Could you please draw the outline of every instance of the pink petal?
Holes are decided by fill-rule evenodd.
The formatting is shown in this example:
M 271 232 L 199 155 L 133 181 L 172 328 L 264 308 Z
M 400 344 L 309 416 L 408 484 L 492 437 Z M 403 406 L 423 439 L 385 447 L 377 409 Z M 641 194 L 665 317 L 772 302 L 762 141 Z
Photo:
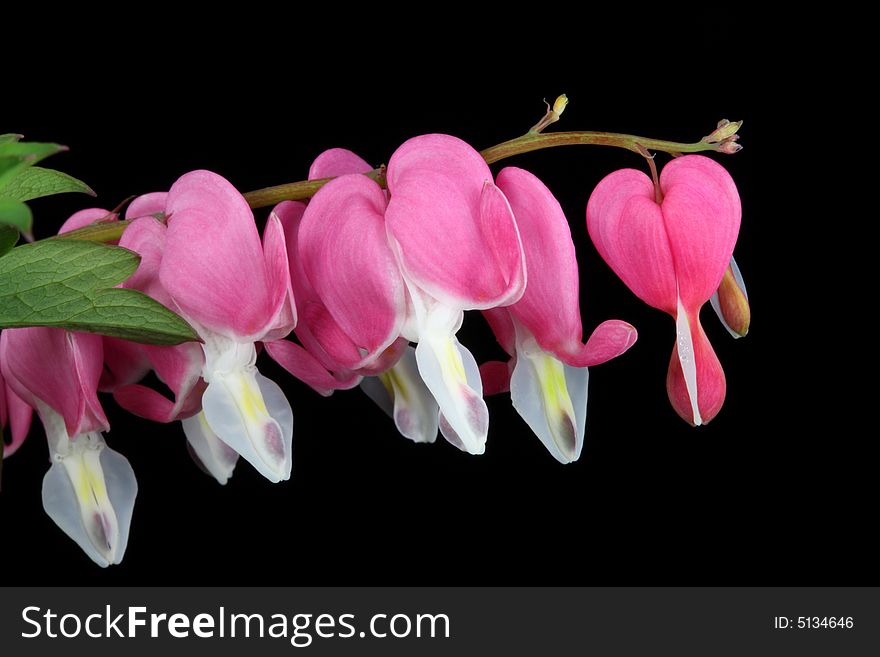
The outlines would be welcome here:
M 182 417 L 192 395 L 200 396 L 199 390 L 204 387 L 204 383 L 200 378 L 204 363 L 204 353 L 200 344 L 191 342 L 169 347 L 143 345 L 144 350 L 157 376 L 171 391 L 175 395 L 177 409 L 175 414 Z
M 75 213 L 68 218 L 62 225 L 57 234 L 62 234 L 85 227 L 97 222 L 117 221 L 118 215 L 107 210 L 99 208 L 88 208 Z
M 314 161 L 309 170 L 308 179 L 311 180 L 341 176 L 347 174 L 363 174 L 373 170 L 372 166 L 353 152 L 342 148 L 332 148 L 321 153 Z
M 126 210 L 125 215 L 125 219 L 132 219 L 140 217 L 153 216 L 160 214 L 164 214 L 168 195 L 168 192 L 153 192 L 139 196 L 133 200 Z
M 480 374 L 483 385 L 483 392 L 484 396 L 488 396 L 508 392 L 510 391 L 511 371 L 509 366 L 509 362 L 493 361 L 489 361 L 480 365 Z
M 113 392 L 114 399 L 121 407 L 135 415 L 155 422 L 166 423 L 190 417 L 201 411 L 201 395 L 206 385 L 200 380 L 198 385 L 189 389 L 188 393 L 172 401 L 153 389 L 139 384 L 134 384 L 120 387 Z
M 336 378 L 313 356 L 301 346 L 285 339 L 264 344 L 268 355 L 294 376 L 308 385 L 321 395 L 330 396 L 334 390 L 354 388 L 360 381 L 362 377 L 350 372 L 344 378 Z
M 329 315 L 356 348 L 355 354 L 347 355 L 338 350 L 332 350 L 310 320 L 310 326 L 315 336 L 335 359 L 346 369 L 357 369 L 366 365 L 397 339 L 406 310 L 403 283 L 393 254 L 387 243 L 383 214 L 385 207 L 385 195 L 376 183 L 358 174 L 350 174 L 332 180 L 317 193 L 306 208 L 298 233 L 299 254 L 304 274 Z
M 165 225 L 151 216 L 144 216 L 133 221 L 125 230 L 120 240 L 119 245 L 135 252 L 142 258 L 135 273 L 122 284 L 123 287 L 139 290 L 168 307 L 174 310 L 174 304 L 169 294 L 160 281 L 160 267 L 166 242 L 167 230 Z
M 281 339 L 287 336 L 297 323 L 296 310 L 290 275 L 290 271 L 284 229 L 278 216 L 273 211 L 268 219 L 264 232 L 263 246 L 266 265 L 267 281 L 269 287 L 273 319 L 262 340 L 268 341 Z
M 638 336 L 636 329 L 626 322 L 619 320 L 607 320 L 599 325 L 593 332 L 585 345 L 577 344 L 573 350 L 563 352 L 558 356 L 566 363 L 575 367 L 591 367 L 608 361 L 622 354 L 635 344 Z
M 562 345 L 574 339 L 580 342 L 582 331 L 579 303 L 578 263 L 568 222 L 558 201 L 541 181 L 528 171 L 508 166 L 498 174 L 497 183 L 508 199 L 514 212 L 521 237 L 529 274 L 527 288 L 521 299 L 510 309 L 512 314 L 528 328 L 544 348 Z
M 175 404 L 155 390 L 139 384 L 123 386 L 113 391 L 114 400 L 125 410 L 139 417 L 162 423 L 167 423 L 175 420 Z
M 465 142 L 447 135 L 426 135 L 406 141 L 392 156 L 387 169 L 388 188 L 391 197 L 386 214 L 388 232 L 396 244 L 403 269 L 410 280 L 430 295 L 448 305 L 463 308 L 486 308 L 514 301 L 521 293 L 524 279 L 522 250 L 514 219 L 502 194 L 491 184 L 492 176 L 483 158 Z
M 298 202 L 284 201 L 272 209 L 284 228 L 292 284 L 298 316 L 295 332 L 297 337 L 308 352 L 319 361 L 326 370 L 333 371 L 344 369 L 342 365 L 329 355 L 315 335 L 316 330 L 335 353 L 337 348 L 342 350 L 343 360 L 356 360 L 361 356 L 351 341 L 339 328 L 311 286 L 303 269 L 302 262 L 298 252 L 299 229 L 306 205 Z
M 376 358 L 366 365 L 358 370 L 357 373 L 364 376 L 377 376 L 389 370 L 395 366 L 406 353 L 409 345 L 409 341 L 401 337 L 396 340 L 379 354 Z
M 103 392 L 109 392 L 118 387 L 138 382 L 150 371 L 151 365 L 143 349 L 143 345 L 115 338 L 104 336 L 103 341 L 104 363 L 102 374 L 99 383 L 99 390 Z
M 498 308 L 483 310 L 482 314 L 489 324 L 498 342 L 505 351 L 511 356 L 515 355 L 516 347 L 516 336 L 515 327 L 510 312 L 510 307 Z
M 35 407 L 38 399 L 64 417 L 68 435 L 73 436 L 87 432 L 108 430 L 109 424 L 96 394 L 103 363 L 103 352 L 101 335 L 68 332 L 61 329 L 35 327 L 4 330 L 0 336 L 0 359 L 6 381 L 21 398 Z
M 723 404 L 726 393 L 726 379 L 720 363 L 700 324 L 698 311 L 686 313 L 690 324 L 696 377 L 697 405 L 702 422 L 695 422 L 692 403 L 682 366 L 678 346 L 673 347 L 666 382 L 668 395 L 673 407 L 680 417 L 690 424 L 707 423 L 717 415 Z
M 733 180 L 723 167 L 705 156 L 689 155 L 675 159 L 665 166 L 659 178 L 664 197 L 662 207 L 666 231 L 674 259 L 680 297 L 685 307 L 699 307 L 715 293 L 730 261 L 738 233 L 741 215 L 740 200 Z
M 597 186 L 590 197 L 587 208 L 587 225 L 590 236 L 600 255 L 628 287 L 645 302 L 674 316 L 677 302 L 675 269 L 661 209 L 655 202 L 653 183 L 644 173 L 631 169 L 622 169 L 609 174 Z
M 195 171 L 182 176 L 172 187 L 167 198 L 168 227 L 164 254 L 160 268 L 160 279 L 185 316 L 206 329 L 239 341 L 255 340 L 262 335 L 273 318 L 273 300 L 269 291 L 263 251 L 252 213 L 243 197 L 231 184 L 219 175 L 206 171 Z
M 24 401 L 10 388 L 4 385 L 5 389 L 5 400 L 11 437 L 11 443 L 3 446 L 5 458 L 11 456 L 16 452 L 27 437 L 32 423 L 33 409 Z

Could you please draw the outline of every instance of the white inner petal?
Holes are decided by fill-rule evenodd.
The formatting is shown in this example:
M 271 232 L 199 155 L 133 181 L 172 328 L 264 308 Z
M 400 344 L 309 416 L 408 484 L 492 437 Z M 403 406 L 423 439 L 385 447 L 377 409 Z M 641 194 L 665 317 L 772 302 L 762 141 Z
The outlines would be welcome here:
M 677 306 L 676 326 L 677 336 L 677 351 L 692 409 L 694 425 L 700 426 L 702 421 L 698 406 L 697 385 L 697 375 L 693 341 L 691 330 L 687 314 L 680 299 L 678 299 Z
M 392 415 L 396 426 L 401 435 L 416 442 L 431 443 L 436 440 L 438 429 L 438 404 L 419 374 L 414 348 L 407 346 L 404 354 L 394 367 L 378 377 L 393 400 L 393 408 Z
M 436 400 L 445 421 L 455 434 L 452 444 L 463 446 L 464 450 L 473 454 L 484 454 L 489 422 L 487 406 L 482 398 L 482 385 L 477 364 L 471 353 L 460 344 L 454 335 L 431 331 L 422 334 L 415 353 L 421 378 Z M 448 435 L 441 420 L 441 434 Z
M 203 396 L 203 408 L 208 425 L 219 438 L 248 461 L 264 476 L 274 483 L 289 479 L 292 466 L 292 412 L 282 392 L 273 390 L 276 416 L 271 412 L 263 393 L 263 383 L 269 381 L 252 368 L 219 374 L 215 373 Z M 282 401 L 279 409 L 278 398 L 279 394 Z
M 568 463 L 578 459 L 583 448 L 587 401 L 588 369 L 568 366 L 551 354 L 541 350 L 530 336 L 523 338 L 522 329 L 518 326 L 517 359 L 511 379 L 511 396 L 513 405 L 552 455 L 562 463 Z
M 61 415 L 42 407 L 41 414 L 47 427 L 52 455 L 52 465 L 43 480 L 42 497 L 45 512 L 94 562 L 103 567 L 120 562 L 126 550 L 137 485 L 134 473 L 127 459 L 107 446 L 101 434 L 97 432 L 78 435 L 71 441 L 64 432 L 62 441 L 56 429 Z
M 210 427 L 205 417 L 204 410 L 197 414 L 181 421 L 182 426 L 193 455 L 204 469 L 222 485 L 225 485 L 232 474 L 239 457 L 238 453 L 220 440 Z

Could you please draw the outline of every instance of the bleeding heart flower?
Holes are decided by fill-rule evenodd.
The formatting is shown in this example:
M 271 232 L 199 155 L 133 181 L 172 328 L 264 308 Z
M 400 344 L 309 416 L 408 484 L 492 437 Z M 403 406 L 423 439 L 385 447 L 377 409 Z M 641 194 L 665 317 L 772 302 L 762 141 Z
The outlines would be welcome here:
M 299 322 L 294 332 L 303 346 L 287 341 L 268 342 L 265 346 L 272 358 L 324 396 L 357 385 L 393 418 L 400 433 L 416 442 L 434 442 L 438 427 L 438 406 L 415 369 L 414 350 L 397 334 L 406 311 L 403 286 L 384 228 L 385 193 L 363 176 L 353 176 L 362 180 L 333 181 L 312 200 L 311 225 L 305 233 L 304 247 L 300 247 L 301 226 L 306 207 L 303 203 L 283 202 L 273 209 L 284 227 Z M 323 152 L 310 167 L 310 179 L 366 173 L 373 168 L 353 152 L 337 148 Z M 375 259 L 379 267 L 365 266 Z M 311 283 L 308 272 L 316 279 L 316 286 Z M 352 297 L 358 300 L 356 305 L 348 305 Z M 338 298 L 336 290 L 342 290 L 343 298 Z M 326 304 L 318 290 L 329 299 Z M 349 279 L 354 273 L 354 289 Z
M 204 363 L 201 374 L 207 385 L 202 400 L 205 421 L 216 436 L 251 463 L 264 476 L 274 482 L 289 479 L 292 463 L 293 412 L 281 388 L 257 372 L 255 342 L 276 340 L 288 334 L 296 322 L 283 229 L 277 217 L 269 217 L 261 246 L 253 215 L 244 198 L 222 177 L 207 171 L 195 171 L 182 176 L 170 189 L 164 204 L 168 224 L 159 270 L 159 281 L 176 308 L 196 329 L 203 342 Z
M 36 409 L 46 431 L 52 464 L 43 481 L 42 496 L 45 511 L 60 528 L 81 547 L 90 558 L 102 567 L 121 562 L 125 551 L 137 489 L 135 476 L 127 459 L 107 446 L 102 433 L 110 428 L 96 395 L 103 359 L 101 336 L 47 328 L 6 329 L 0 336 L 0 367 L 7 382 L 20 398 Z
M 527 281 L 523 250 L 514 216 L 502 191 L 493 184 L 490 169 L 478 152 L 456 137 L 435 134 L 413 138 L 401 145 L 391 157 L 386 174 L 390 198 L 385 213 L 385 227 L 408 294 L 406 312 L 400 331 L 403 337 L 418 344 L 415 354 L 419 372 L 441 410 L 440 431 L 451 443 L 472 454 L 483 454 L 488 430 L 488 410 L 482 397 L 482 383 L 475 359 L 455 338 L 466 309 L 483 310 L 512 304 L 522 296 Z
M 509 166 L 499 173 L 496 183 L 508 200 L 515 216 L 521 237 L 529 276 L 528 285 L 520 300 L 510 306 L 483 311 L 499 341 L 512 358 L 509 364 L 485 363 L 480 370 L 488 390 L 499 392 L 510 388 L 513 405 L 554 457 L 563 464 L 579 459 L 583 444 L 587 404 L 588 366 L 596 365 L 620 355 L 636 342 L 637 331 L 625 321 L 609 320 L 599 325 L 586 343 L 582 343 L 583 331 L 580 314 L 578 264 L 568 222 L 557 200 L 539 179 L 525 170 Z
M 658 190 L 644 173 L 630 169 L 619 170 L 605 177 L 593 191 L 587 207 L 587 227 L 597 250 L 620 278 L 643 301 L 673 316 L 676 320 L 677 338 L 667 376 L 667 392 L 677 413 L 692 425 L 699 425 L 712 419 L 722 407 L 726 389 L 723 370 L 700 324 L 699 310 L 718 288 L 730 261 L 740 225 L 741 207 L 735 184 L 724 168 L 708 158 L 696 154 L 675 158 L 662 170 Z

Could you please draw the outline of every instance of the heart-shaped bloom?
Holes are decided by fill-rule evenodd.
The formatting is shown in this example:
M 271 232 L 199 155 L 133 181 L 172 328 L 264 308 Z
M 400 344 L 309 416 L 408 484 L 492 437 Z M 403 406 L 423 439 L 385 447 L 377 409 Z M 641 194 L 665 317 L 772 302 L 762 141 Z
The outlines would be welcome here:
M 134 473 L 126 458 L 106 445 L 102 432 L 110 428 L 96 395 L 103 359 L 101 336 L 40 327 L 4 330 L 0 336 L 0 367 L 7 382 L 20 398 L 36 409 L 46 432 L 52 464 L 43 481 L 42 494 L 44 508 L 53 521 L 94 561 L 103 567 L 120 562 L 126 549 L 137 486 Z
M 664 167 L 659 179 L 659 191 L 644 173 L 630 169 L 619 170 L 605 177 L 593 192 L 587 206 L 587 227 L 597 250 L 620 278 L 641 300 L 675 317 L 677 336 L 667 376 L 667 391 L 677 414 L 696 426 L 709 421 L 718 413 L 724 401 L 726 386 L 723 370 L 700 324 L 699 311 L 718 288 L 730 261 L 740 225 L 741 207 L 735 184 L 725 169 L 710 159 L 696 154 L 675 158 Z
M 411 138 L 397 149 L 388 163 L 387 184 L 390 197 L 385 213 L 385 227 L 407 292 L 407 312 L 400 331 L 403 337 L 418 344 L 415 353 L 419 373 L 440 407 L 440 431 L 450 442 L 470 453 L 483 454 L 488 430 L 488 410 L 482 397 L 482 383 L 476 361 L 455 337 L 463 319 L 463 310 L 484 310 L 516 303 L 527 286 L 525 260 L 516 221 L 504 193 L 494 184 L 490 170 L 481 155 L 463 141 L 447 135 L 434 134 Z
M 158 279 L 177 311 L 193 325 L 202 340 L 204 363 L 201 374 L 207 386 L 202 397 L 203 417 L 211 431 L 273 483 L 289 478 L 292 464 L 292 409 L 280 387 L 257 372 L 255 342 L 276 340 L 288 334 L 296 322 L 283 229 L 277 217 L 269 217 L 261 244 L 252 213 L 242 195 L 225 179 L 209 171 L 196 171 L 183 175 L 169 190 L 164 206 L 167 223 Z
M 521 237 L 529 274 L 528 284 L 521 298 L 510 306 L 484 311 L 499 342 L 512 358 L 511 364 L 485 363 L 480 370 L 489 391 L 511 390 L 513 405 L 554 457 L 564 464 L 576 460 L 582 451 L 587 405 L 588 366 L 596 365 L 620 355 L 636 342 L 637 331 L 625 321 L 609 320 L 599 325 L 584 345 L 580 311 L 578 265 L 568 222 L 557 200 L 538 178 L 523 169 L 508 166 L 499 173 L 496 183 L 508 200 L 515 216 Z
M 264 345 L 270 355 L 290 372 L 324 395 L 358 385 L 393 419 L 400 433 L 415 442 L 434 442 L 438 428 L 438 406 L 418 374 L 413 350 L 404 338 L 396 337 L 406 309 L 401 297 L 403 287 L 384 227 L 385 193 L 376 194 L 377 186 L 361 175 L 329 183 L 329 190 L 320 192 L 312 201 L 314 222 L 305 234 L 304 258 L 300 256 L 300 231 L 306 204 L 285 201 L 273 209 L 284 227 L 299 320 L 295 332 L 302 346 L 289 341 L 275 341 Z M 335 148 L 322 152 L 308 171 L 311 179 L 367 173 L 372 167 L 351 151 Z M 350 296 L 361 298 L 359 308 L 367 307 L 367 312 L 349 312 L 347 295 L 340 304 L 335 289 L 347 293 L 349 283 L 343 278 L 354 274 L 355 287 Z M 365 266 L 371 258 L 378 258 L 378 269 Z M 337 239 L 344 245 L 333 255 L 333 244 Z M 315 287 L 310 281 L 307 269 L 318 279 Z M 324 302 L 316 287 L 328 297 L 328 303 Z M 335 319 L 334 312 L 345 324 L 345 328 Z
M 349 370 L 386 371 L 388 350 L 407 341 L 416 342 L 415 359 L 419 375 L 440 408 L 439 429 L 450 442 L 471 453 L 483 453 L 488 429 L 488 411 L 482 397 L 482 384 L 474 357 L 454 338 L 466 309 L 484 309 L 512 303 L 521 296 L 526 282 L 523 255 L 514 217 L 503 194 L 492 182 L 491 172 L 480 155 L 461 140 L 445 135 L 427 135 L 409 140 L 394 152 L 387 170 L 388 195 L 371 179 L 357 174 L 342 175 L 324 186 L 305 208 L 297 236 L 303 274 L 320 303 L 309 311 L 314 336 L 329 359 Z M 397 383 L 412 381 L 412 368 L 403 363 Z M 427 439 L 432 423 L 420 422 L 417 433 Z M 395 394 L 395 382 L 389 380 L 383 387 Z M 421 404 L 416 412 L 423 416 L 430 407 Z

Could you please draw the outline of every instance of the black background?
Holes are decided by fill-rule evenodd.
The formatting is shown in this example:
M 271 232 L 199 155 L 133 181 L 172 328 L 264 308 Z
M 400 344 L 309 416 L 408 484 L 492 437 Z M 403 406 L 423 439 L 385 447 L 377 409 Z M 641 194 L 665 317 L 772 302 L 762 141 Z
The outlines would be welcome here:
M 450 132 L 481 148 L 524 133 L 543 113 L 542 98 L 565 92 L 572 101 L 557 129 L 605 130 L 695 142 L 723 118 L 744 120 L 741 154 L 718 157 L 735 179 L 743 201 L 743 224 L 735 254 L 748 284 L 754 321 L 748 338 L 733 341 L 706 305 L 701 318 L 728 376 L 725 408 L 709 426 L 692 430 L 674 414 L 663 386 L 674 334 L 673 319 L 640 303 L 610 272 L 587 238 L 583 214 L 590 191 L 603 176 L 621 166 L 645 168 L 643 160 L 628 152 L 597 147 L 554 149 L 509 160 L 539 175 L 559 198 L 570 220 L 581 265 L 583 321 L 587 332 L 606 318 L 623 318 L 639 328 L 639 342 L 626 356 L 591 370 L 586 445 L 580 462 L 564 467 L 552 459 L 503 397 L 489 398 L 491 425 L 486 455 L 471 457 L 444 443 L 414 445 L 397 435 L 390 420 L 356 389 L 322 399 L 263 357 L 260 370 L 283 385 L 294 409 L 294 466 L 291 481 L 272 486 L 243 461 L 225 488 L 197 470 L 188 457 L 180 425 L 160 426 L 126 416 L 106 398 L 110 444 L 131 459 L 140 488 L 124 563 L 101 571 L 51 523 L 40 507 L 40 482 L 48 462 L 39 423 L 22 450 L 5 464 L 0 509 L 4 581 L 11 583 L 124 584 L 853 584 L 876 578 L 876 547 L 864 534 L 877 519 L 869 496 L 869 436 L 850 425 L 861 409 L 843 401 L 847 385 L 823 369 L 840 355 L 824 328 L 835 323 L 816 289 L 815 254 L 805 245 L 814 217 L 791 201 L 809 190 L 809 165 L 795 149 L 803 141 L 794 123 L 809 96 L 814 117 L 817 90 L 805 87 L 805 61 L 768 34 L 735 35 L 718 20 L 672 34 L 599 23 L 562 34 L 524 16 L 516 28 L 459 29 L 436 37 L 415 27 L 387 33 L 340 34 L 319 23 L 271 26 L 256 39 L 247 24 L 215 33 L 205 24 L 196 43 L 169 30 L 135 38 L 86 38 L 45 45 L 65 63 L 50 71 L 20 65 L 12 102 L 4 102 L 1 129 L 66 144 L 72 149 L 47 163 L 89 182 L 99 199 L 68 196 L 33 202 L 38 236 L 51 235 L 71 212 L 94 205 L 111 208 L 128 196 L 167 188 L 181 173 L 197 168 L 211 168 L 244 190 L 305 178 L 310 161 L 325 148 L 344 145 L 379 165 L 407 138 L 429 132 Z M 501 353 L 477 315 L 468 317 L 459 338 L 483 361 Z

